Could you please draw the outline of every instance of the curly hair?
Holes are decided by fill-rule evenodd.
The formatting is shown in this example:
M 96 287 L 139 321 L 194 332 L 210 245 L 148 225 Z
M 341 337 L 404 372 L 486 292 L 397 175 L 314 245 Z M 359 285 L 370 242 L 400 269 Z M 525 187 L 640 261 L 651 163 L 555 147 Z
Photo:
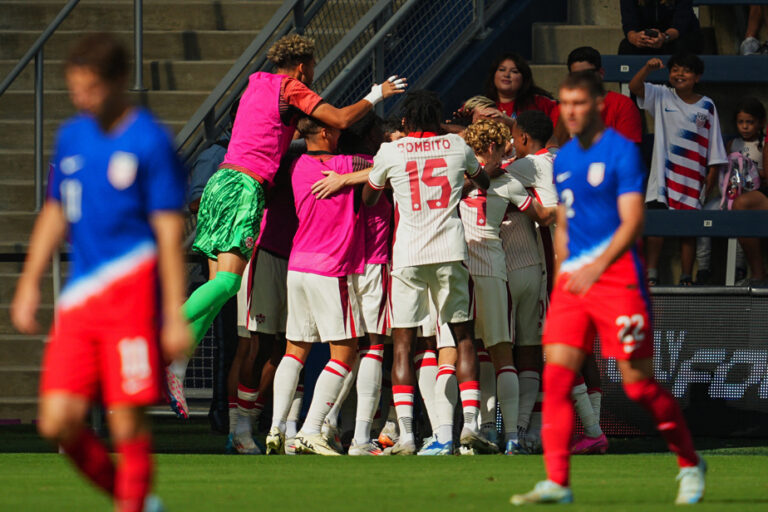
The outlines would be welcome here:
M 464 138 L 466 142 L 473 150 L 477 154 L 485 153 L 490 147 L 492 143 L 497 147 L 504 146 L 511 137 L 510 131 L 508 127 L 500 122 L 491 120 L 482 119 L 475 122 L 466 128 L 464 134 Z
M 315 41 L 310 38 L 296 34 L 290 34 L 279 39 L 271 46 L 267 53 L 267 59 L 277 67 L 284 69 L 289 69 L 294 67 L 301 63 L 306 63 L 314 59 Z

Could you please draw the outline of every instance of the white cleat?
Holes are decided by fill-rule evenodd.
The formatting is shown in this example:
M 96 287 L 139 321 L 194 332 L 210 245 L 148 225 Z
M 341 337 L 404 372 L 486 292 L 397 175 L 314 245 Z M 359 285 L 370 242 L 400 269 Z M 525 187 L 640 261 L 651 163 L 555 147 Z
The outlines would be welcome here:
M 263 455 L 262 451 L 254 441 L 252 437 L 247 431 L 243 433 L 236 433 L 233 437 L 233 445 L 236 452 L 240 454 L 251 455 Z
M 676 479 L 679 481 L 679 488 L 675 503 L 678 505 L 686 505 L 699 503 L 703 498 L 705 490 L 705 475 L 707 470 L 707 466 L 703 458 L 699 457 L 699 463 L 695 466 L 681 468 Z
M 382 447 L 387 448 L 392 447 L 399 440 L 398 427 L 395 422 L 387 421 L 384 426 L 379 435 L 378 440 L 379 443 Z
M 415 455 L 417 451 L 416 449 L 415 442 L 411 440 L 409 441 L 403 441 L 401 439 L 391 447 L 384 450 L 383 455 Z
M 285 441 L 285 454 L 288 455 L 296 455 L 296 444 L 295 437 L 290 437 L 292 438 L 287 438 Z
M 487 439 L 480 433 L 465 427 L 462 430 L 460 437 L 460 445 L 466 447 L 472 448 L 476 453 L 483 454 L 495 454 L 499 452 L 498 446 Z
M 277 426 L 273 426 L 270 430 L 266 438 L 266 455 L 283 455 L 286 453 L 285 446 L 285 435 Z
M 313 454 L 327 456 L 340 456 L 341 454 L 337 451 L 328 443 L 326 438 L 320 433 L 316 434 L 305 434 L 302 432 L 298 432 L 295 438 L 295 449 L 297 454 Z
M 324 422 L 321 428 L 321 432 L 327 443 L 329 445 L 336 451 L 339 453 L 343 453 L 343 447 L 341 443 L 340 436 L 340 431 L 338 427 L 330 424 L 331 423 Z
M 155 495 L 149 495 L 145 498 L 144 507 L 144 512 L 166 512 L 166 509 L 161 499 Z
M 348 455 L 353 456 L 375 456 L 382 455 L 382 450 L 378 445 L 371 441 L 367 443 L 361 444 L 357 444 L 355 440 L 353 439 L 350 446 L 348 451 Z
M 522 505 L 543 504 L 567 504 L 573 502 L 573 494 L 569 487 L 565 487 L 549 480 L 544 480 L 536 484 L 533 490 L 525 494 L 516 494 L 511 497 L 510 504 L 518 506 Z

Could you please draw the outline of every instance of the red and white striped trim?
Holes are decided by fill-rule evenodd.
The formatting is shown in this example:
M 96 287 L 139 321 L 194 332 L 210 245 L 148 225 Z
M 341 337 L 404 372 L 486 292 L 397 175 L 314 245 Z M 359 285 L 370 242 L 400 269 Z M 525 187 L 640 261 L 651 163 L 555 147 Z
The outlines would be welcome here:
M 414 363 L 417 367 L 422 368 L 420 367 L 438 366 L 437 361 L 437 353 L 433 350 L 425 350 L 416 353 L 414 357 Z
M 438 378 L 442 375 L 455 375 L 456 373 L 456 369 L 454 365 L 444 364 L 440 365 L 439 365 L 438 369 L 437 378 Z
M 502 374 L 505 373 L 511 373 L 518 374 L 518 373 L 517 369 L 513 366 L 505 366 L 496 371 L 496 375 L 497 377 Z
M 324 370 L 336 375 L 344 379 L 351 370 L 349 366 L 342 362 L 334 359 L 330 359 L 324 368 Z

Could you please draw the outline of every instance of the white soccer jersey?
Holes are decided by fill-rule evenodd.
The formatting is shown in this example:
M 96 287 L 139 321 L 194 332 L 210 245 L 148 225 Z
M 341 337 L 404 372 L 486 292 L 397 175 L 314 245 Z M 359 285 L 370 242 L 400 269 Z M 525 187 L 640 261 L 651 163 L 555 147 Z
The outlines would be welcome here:
M 506 169 L 508 173 L 517 179 L 527 188 L 534 188 L 537 198 L 544 207 L 553 207 L 558 205 L 558 197 L 554 182 L 553 168 L 554 154 L 544 149 L 535 154 L 518 159 L 511 163 Z
M 500 234 L 505 260 L 506 272 L 541 263 L 538 238 L 535 223 L 523 212 L 509 212 L 501 225 Z
M 369 185 L 375 189 L 383 189 L 388 179 L 394 192 L 396 225 L 394 238 L 392 268 L 396 269 L 405 267 L 465 260 L 467 253 L 464 232 L 457 208 L 460 201 L 465 172 L 476 177 L 481 169 L 472 151 L 460 136 L 453 134 L 438 136 L 425 133 L 423 137 L 408 136 L 391 143 L 383 144 L 374 159 L 374 165 L 369 177 Z
M 519 181 L 506 173 L 493 179 L 487 191 L 473 189 L 460 204 L 460 212 L 468 248 L 468 268 L 472 276 L 490 276 L 506 280 L 505 256 L 499 231 L 509 204 L 514 204 L 521 212 L 530 207 L 533 199 Z

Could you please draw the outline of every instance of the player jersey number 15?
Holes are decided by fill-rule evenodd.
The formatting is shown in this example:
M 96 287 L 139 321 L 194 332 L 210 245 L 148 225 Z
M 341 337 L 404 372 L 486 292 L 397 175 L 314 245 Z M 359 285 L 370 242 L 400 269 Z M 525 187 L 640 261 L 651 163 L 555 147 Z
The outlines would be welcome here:
M 427 159 L 424 163 L 423 172 L 419 172 L 419 166 L 417 161 L 406 161 L 406 173 L 408 174 L 411 194 L 412 206 L 412 211 L 422 211 L 422 206 L 420 181 L 430 188 L 441 188 L 440 198 L 427 200 L 426 203 L 430 209 L 442 209 L 447 208 L 451 192 L 451 186 L 447 176 L 434 176 L 434 170 L 447 168 L 446 161 L 442 158 Z

